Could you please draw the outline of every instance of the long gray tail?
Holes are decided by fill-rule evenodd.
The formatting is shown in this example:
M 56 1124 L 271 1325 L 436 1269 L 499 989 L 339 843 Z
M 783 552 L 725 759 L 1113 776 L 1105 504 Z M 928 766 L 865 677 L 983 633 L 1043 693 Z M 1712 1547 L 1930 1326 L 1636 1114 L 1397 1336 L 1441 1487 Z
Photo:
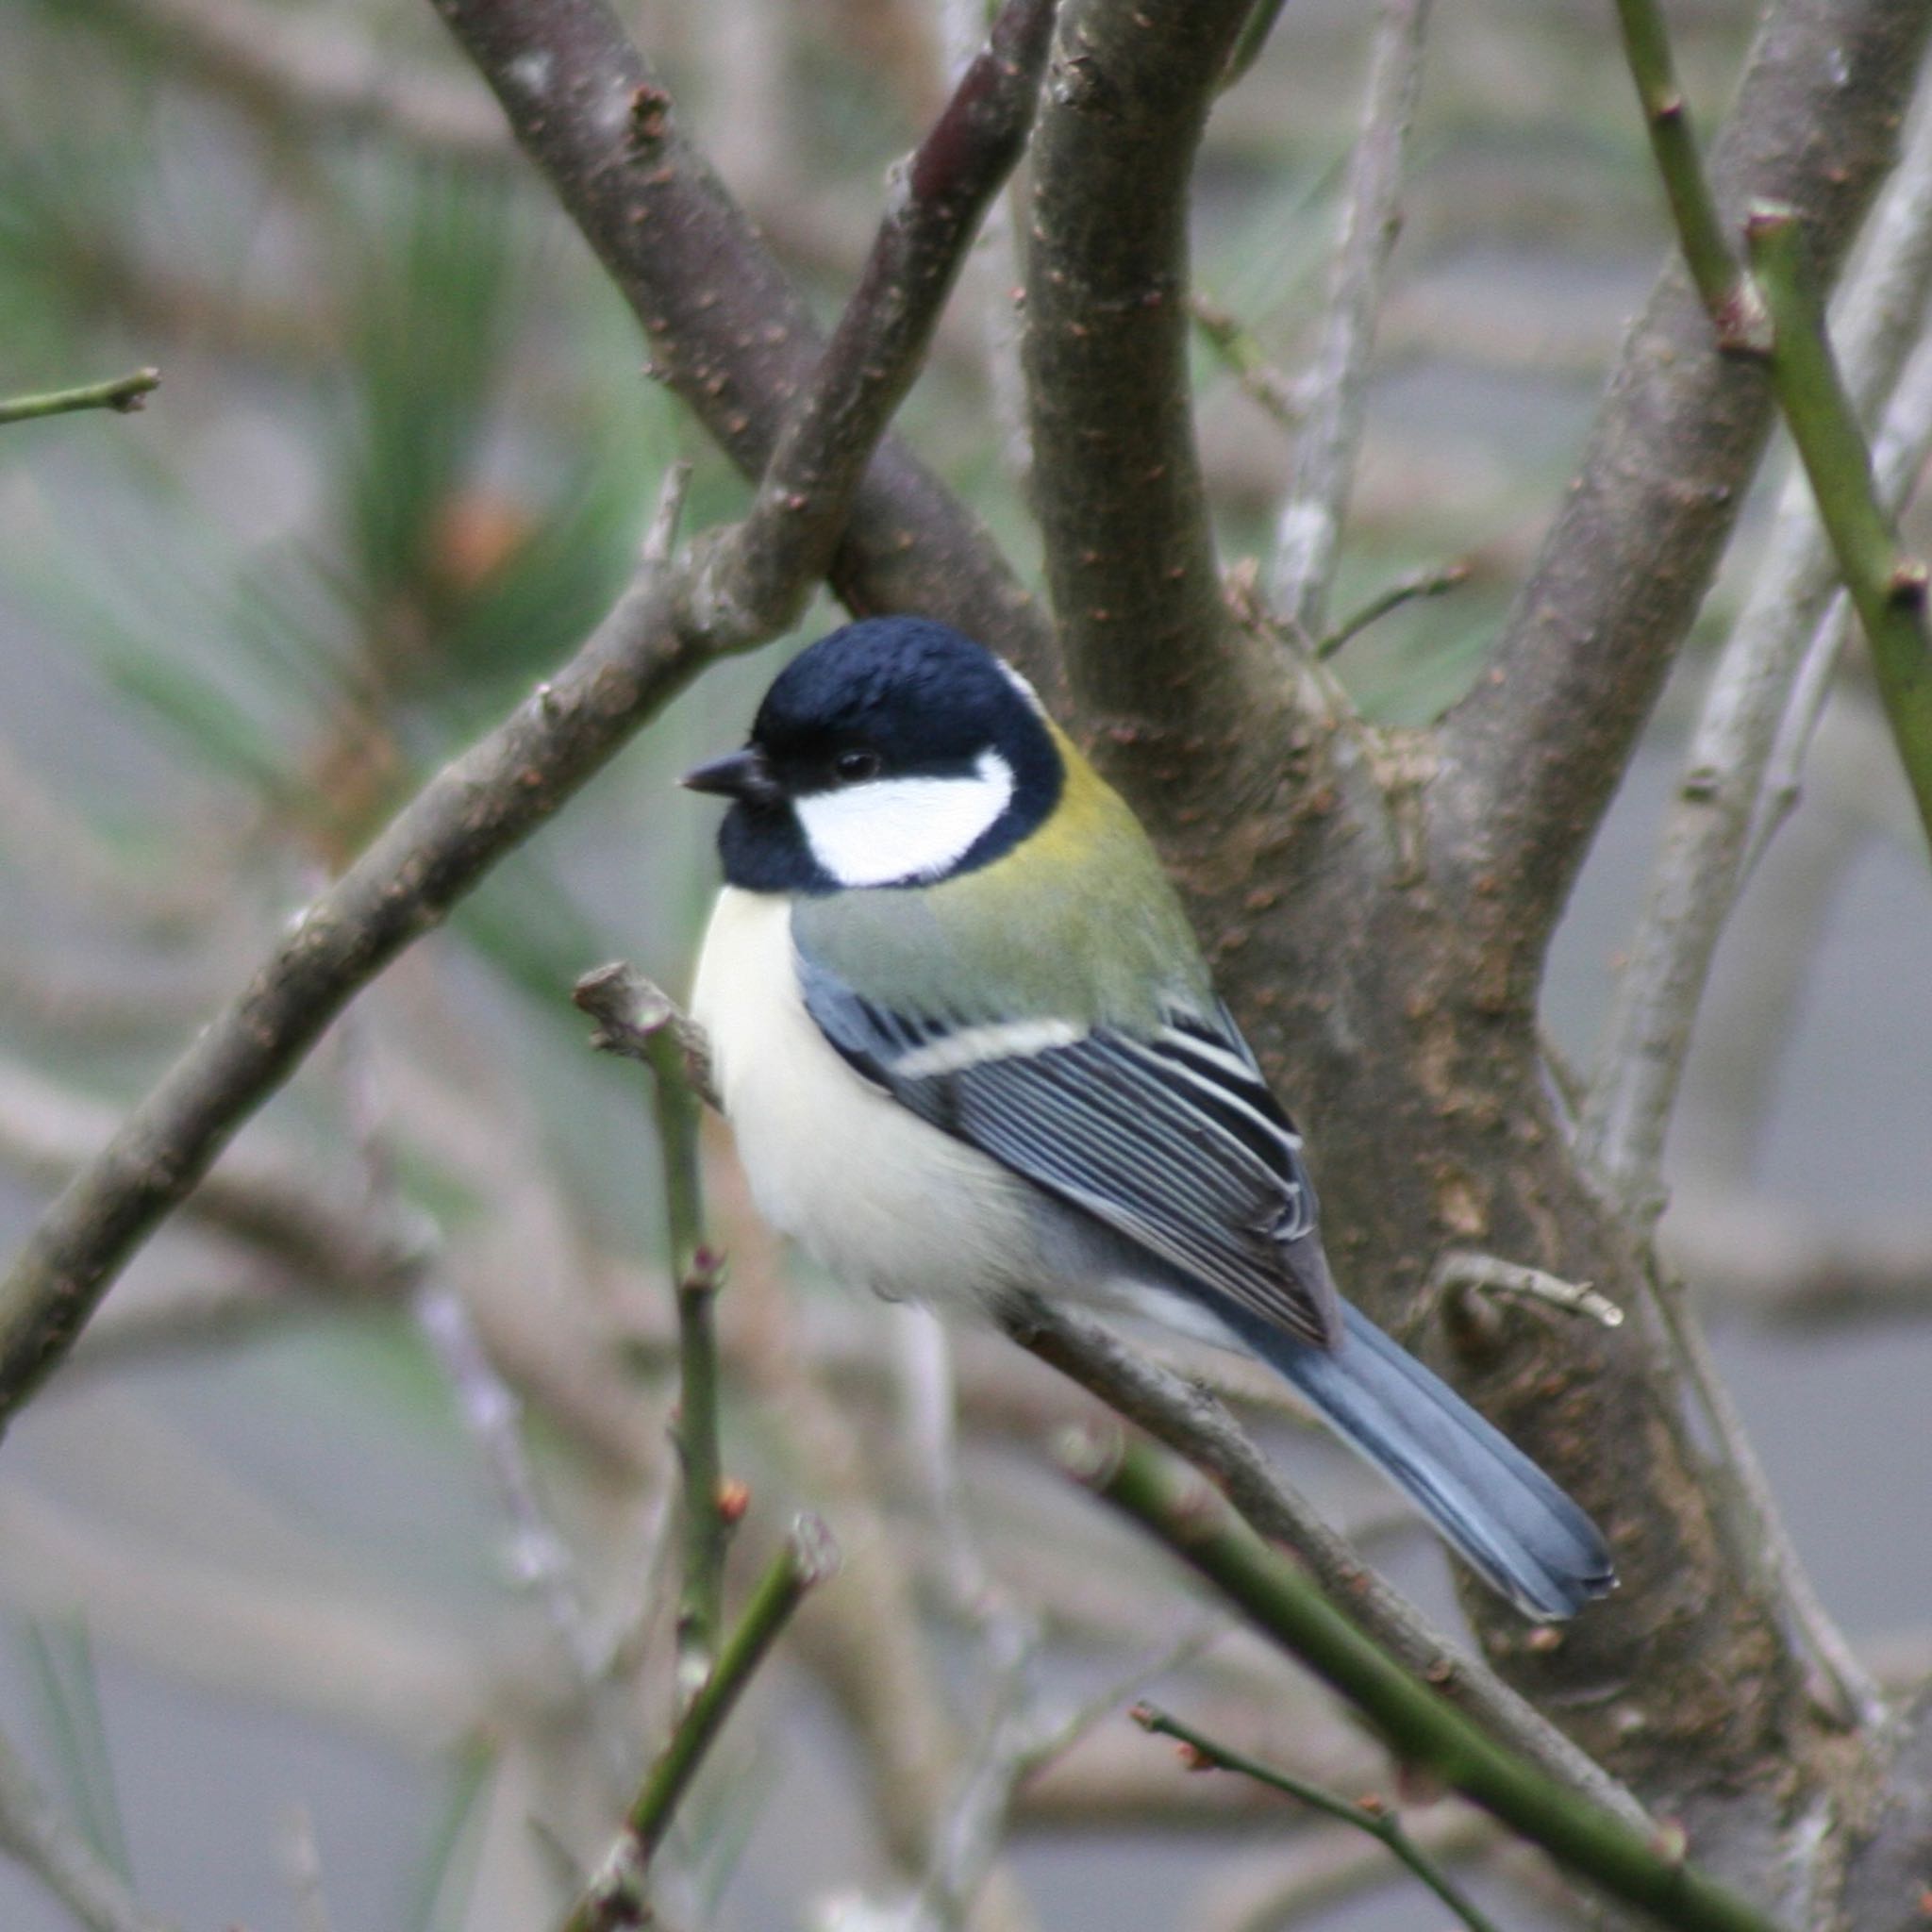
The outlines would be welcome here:
M 1532 1619 L 1565 1620 L 1614 1585 L 1609 1551 L 1594 1524 L 1544 1473 L 1448 1387 L 1352 1307 L 1344 1306 L 1345 1338 L 1334 1351 L 1314 1349 L 1224 1305 L 1217 1310 L 1252 1350 L 1283 1374 L 1342 1439 L 1407 1493 L 1474 1569 Z

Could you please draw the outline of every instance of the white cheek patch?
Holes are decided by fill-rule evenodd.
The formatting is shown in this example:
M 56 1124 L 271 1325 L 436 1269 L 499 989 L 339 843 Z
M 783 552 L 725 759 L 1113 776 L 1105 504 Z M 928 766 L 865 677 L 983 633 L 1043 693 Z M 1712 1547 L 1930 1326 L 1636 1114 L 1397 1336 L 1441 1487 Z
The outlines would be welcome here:
M 860 888 L 932 879 L 952 868 L 1003 815 L 1016 790 L 1010 766 L 994 751 L 982 752 L 972 774 L 940 778 L 885 778 L 795 798 L 793 807 L 816 861 L 842 887 Z

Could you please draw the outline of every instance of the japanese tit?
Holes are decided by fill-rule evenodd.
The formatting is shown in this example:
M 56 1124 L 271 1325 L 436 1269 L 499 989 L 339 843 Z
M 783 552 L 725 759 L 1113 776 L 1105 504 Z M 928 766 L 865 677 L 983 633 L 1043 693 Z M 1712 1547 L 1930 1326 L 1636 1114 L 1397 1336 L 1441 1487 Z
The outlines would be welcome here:
M 1069 1295 L 1103 1311 L 1131 1312 L 1263 1358 L 1340 1434 L 1407 1493 L 1476 1572 L 1533 1619 L 1565 1619 L 1613 1584 L 1607 1546 L 1590 1518 L 1498 1431 L 1338 1294 L 1324 1254 L 1300 1141 L 1223 1003 L 1150 842 L 1128 809 L 1044 711 L 1026 682 L 976 643 L 935 622 L 891 617 L 850 624 L 804 651 L 769 688 L 746 747 L 696 768 L 684 784 L 732 799 L 719 837 L 725 883 L 703 944 L 692 1006 L 710 1041 L 716 1083 L 759 1209 L 836 1274 L 890 1295 L 995 1310 L 1017 1291 Z

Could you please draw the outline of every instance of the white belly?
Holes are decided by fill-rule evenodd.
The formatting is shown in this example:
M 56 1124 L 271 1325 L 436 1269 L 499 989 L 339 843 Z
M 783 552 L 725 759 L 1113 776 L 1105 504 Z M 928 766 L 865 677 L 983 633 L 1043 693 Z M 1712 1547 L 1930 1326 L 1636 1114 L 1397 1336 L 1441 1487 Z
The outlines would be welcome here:
M 1007 1288 L 1037 1281 L 1041 1266 L 1031 1188 L 991 1159 L 927 1124 L 863 1079 L 825 1042 L 798 993 L 787 899 L 724 888 L 701 950 L 691 1010 L 709 1037 L 716 1083 L 752 1190 L 762 1213 L 837 1276 L 895 1297 L 987 1304 Z

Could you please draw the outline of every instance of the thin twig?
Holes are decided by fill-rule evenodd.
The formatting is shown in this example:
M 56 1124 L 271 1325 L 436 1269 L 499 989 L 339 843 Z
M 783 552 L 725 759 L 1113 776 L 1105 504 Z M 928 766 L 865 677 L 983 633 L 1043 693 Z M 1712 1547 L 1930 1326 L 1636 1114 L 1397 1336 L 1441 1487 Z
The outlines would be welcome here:
M 1196 1922 L 1200 1932 L 1291 1932 L 1325 1909 L 1340 1906 L 1386 1882 L 1389 1874 L 1387 1854 L 1355 1829 L 1332 1826 L 1310 1832 L 1288 1853 L 1268 1856 L 1245 1871 L 1239 1867 L 1219 1876 L 1204 1901 Z M 1464 1858 L 1495 1846 L 1500 1833 L 1493 1820 L 1470 1807 L 1434 1809 L 1419 1821 L 1411 1834 L 1438 1861 Z
M 1626 58 L 1643 109 L 1656 165 L 1662 179 L 1683 256 L 1723 350 L 1758 354 L 1769 346 L 1769 321 L 1759 295 L 1727 239 L 1699 150 L 1685 98 L 1678 85 L 1664 21 L 1654 0 L 1618 0 L 1618 13 Z
M 1487 1254 L 1452 1250 L 1444 1253 L 1430 1274 L 1431 1291 L 1475 1290 L 1485 1293 L 1531 1299 L 1595 1321 L 1605 1327 L 1619 1327 L 1625 1318 L 1623 1310 L 1587 1283 L 1573 1283 L 1541 1270 L 1509 1262 Z
M 220 1013 L 42 1218 L 0 1287 L 0 1424 L 57 1367 L 119 1270 L 195 1186 L 242 1120 L 289 1076 L 343 1006 L 606 764 L 641 725 L 717 657 L 764 642 L 790 625 L 832 558 L 876 442 L 918 367 L 976 216 L 1014 165 L 1031 122 L 1051 17 L 1050 0 L 1009 0 L 983 54 L 901 177 L 870 261 L 815 377 L 800 396 L 746 520 L 669 569 L 647 564 L 570 663 L 423 789 L 347 872 L 306 908 L 242 993 Z
M 1134 1721 L 1152 1735 L 1173 1738 L 1183 1746 L 1190 1770 L 1223 1770 L 1237 1773 L 1274 1790 L 1328 1817 L 1358 1829 L 1380 1843 L 1474 1932 L 1496 1932 L 1493 1924 L 1404 1827 L 1398 1813 L 1376 1799 L 1344 1800 L 1316 1785 L 1227 1747 L 1156 1707 L 1142 1703 L 1129 1712 Z
M 577 1006 L 599 1022 L 594 1045 L 644 1062 L 649 1068 L 664 1186 L 669 1279 L 675 1284 L 678 1315 L 680 1382 L 675 1438 L 683 1475 L 683 1559 L 677 1631 L 679 1703 L 695 1696 L 710 1673 L 723 1633 L 724 1566 L 730 1531 L 742 1512 L 741 1498 L 724 1481 L 719 1423 L 719 1366 L 713 1306 L 724 1274 L 722 1257 L 706 1241 L 697 1117 L 706 1093 L 691 1031 L 668 997 L 621 961 L 580 978 L 573 995 Z
M 1808 487 L 1795 476 L 1783 491 L 1755 584 L 1718 662 L 1652 872 L 1647 900 L 1629 946 L 1582 1115 L 1580 1153 L 1607 1185 L 1640 1216 L 1655 1215 L 1663 1143 L 1716 945 L 1757 854 L 1796 794 L 1797 775 L 1845 622 L 1833 607 L 1834 566 Z M 1863 414 L 1887 419 L 1875 456 L 1882 498 L 1895 513 L 1932 441 L 1932 344 L 1919 350 L 1902 375 L 1932 284 L 1932 106 L 1919 111 L 1898 172 L 1874 217 L 1871 236 L 1837 308 L 1848 382 Z
M 1236 1509 L 1258 1533 L 1291 1549 L 1307 1565 L 1322 1589 L 1375 1640 L 1557 1785 L 1581 1794 L 1640 1830 L 1648 1823 L 1637 1800 L 1477 1658 L 1462 1653 L 1441 1637 L 1278 1476 L 1251 1439 L 1211 1396 L 1141 1357 L 1085 1314 L 1035 1303 L 1012 1313 L 1005 1325 L 1016 1341 L 1174 1449 L 1220 1485 Z
M 1326 1681 L 1384 1735 L 1404 1761 L 1421 1765 L 1618 1900 L 1641 1907 L 1678 1932 L 1775 1932 L 1774 1921 L 1686 1861 L 1681 1851 L 1583 1801 L 1481 1732 L 1431 1690 L 1396 1665 L 1329 1604 L 1313 1583 L 1236 1524 L 1217 1494 L 1142 1444 L 1069 1444 L 1064 1458 L 1079 1480 L 1146 1529 L 1239 1607 L 1251 1624 Z
M 839 1555 L 827 1530 L 814 1517 L 800 1517 L 786 1545 L 757 1587 L 741 1618 L 723 1643 L 711 1674 L 684 1712 L 662 1754 L 648 1773 L 618 1837 L 587 1890 L 564 1923 L 563 1932 L 602 1932 L 648 1923 L 647 1882 L 652 1860 L 689 1787 L 739 1699 L 806 1594 L 836 1573 Z
M 1851 602 L 1840 589 L 1833 598 L 1819 597 L 1823 609 L 1790 686 L 1790 695 L 1763 767 L 1763 774 L 1744 846 L 1741 875 L 1751 876 L 1768 843 L 1798 802 L 1804 763 L 1853 620 Z M 1899 377 L 1874 449 L 1873 462 L 1881 499 L 1891 515 L 1899 516 L 1919 483 L 1932 451 L 1932 338 L 1921 342 Z M 1924 116 L 1926 131 L 1924 258 L 1932 271 L 1932 109 Z M 1806 512 L 1821 575 L 1828 566 L 1828 550 L 1808 502 Z
M 1459 587 L 1468 580 L 1472 570 L 1467 562 L 1457 561 L 1442 566 L 1419 570 L 1399 577 L 1344 619 L 1315 644 L 1314 655 L 1323 660 L 1332 657 L 1353 639 L 1386 615 L 1408 602 L 1438 597 Z
M 1419 96 L 1430 0 L 1382 0 L 1373 47 L 1360 131 L 1356 143 L 1319 344 L 1304 389 L 1309 399 L 1307 418 L 1295 445 L 1293 468 L 1277 520 L 1268 582 L 1269 603 L 1278 622 L 1306 638 L 1324 631 L 1341 526 L 1354 479 L 1363 421 L 1366 383 L 1387 265 L 1400 227 L 1399 201 L 1407 137 Z
M 1471 894 L 1470 918 L 1478 938 L 1494 948 L 1493 983 L 1529 1005 L 1544 960 L 1548 938 L 1721 558 L 1763 448 L 1774 406 L 1757 368 L 1716 350 L 1708 313 L 1674 258 L 1630 329 L 1574 477 L 1483 674 L 1437 731 L 1444 777 L 1430 795 L 1443 850 L 1457 850 L 1465 879 L 1493 878 L 1494 896 Z M 1784 0 L 1763 15 L 1731 111 L 1711 150 L 1711 175 L 1720 209 L 1768 194 L 1807 209 L 1821 270 L 1832 275 L 1893 159 L 1932 22 L 1932 9 L 1896 0 Z
M 1286 375 L 1269 359 L 1257 340 L 1232 313 L 1197 291 L 1189 296 L 1189 312 L 1203 338 L 1230 370 L 1243 391 L 1284 429 L 1297 431 L 1308 409 L 1307 385 Z
M 75 411 L 102 408 L 124 414 L 140 412 L 147 396 L 158 387 L 161 372 L 150 366 L 121 377 L 63 390 L 0 399 L 0 425 Z

